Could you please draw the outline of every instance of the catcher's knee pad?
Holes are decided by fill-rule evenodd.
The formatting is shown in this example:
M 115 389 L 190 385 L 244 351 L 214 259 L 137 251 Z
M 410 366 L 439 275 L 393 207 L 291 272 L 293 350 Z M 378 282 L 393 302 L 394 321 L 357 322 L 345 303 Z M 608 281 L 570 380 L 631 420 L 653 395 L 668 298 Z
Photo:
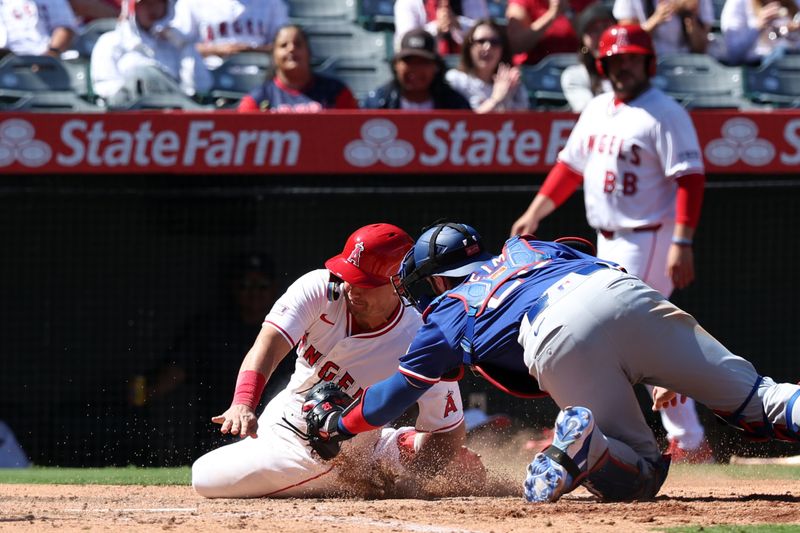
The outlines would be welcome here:
M 584 480 L 582 484 L 593 494 L 606 501 L 626 501 L 651 499 L 656 495 L 666 479 L 668 473 L 670 462 L 669 458 L 663 456 L 654 462 L 641 459 L 636 467 L 620 462 L 608 453 Z

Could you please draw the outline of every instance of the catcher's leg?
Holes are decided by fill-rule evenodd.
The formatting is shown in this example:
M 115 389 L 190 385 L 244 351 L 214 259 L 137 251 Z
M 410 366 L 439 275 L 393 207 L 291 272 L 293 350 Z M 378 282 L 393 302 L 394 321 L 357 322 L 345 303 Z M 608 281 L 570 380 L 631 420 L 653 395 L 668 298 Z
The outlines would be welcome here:
M 652 462 L 639 457 L 623 443 L 607 438 L 595 424 L 593 413 L 585 407 L 576 406 L 563 409 L 556 419 L 553 444 L 535 456 L 528 468 L 528 475 L 524 484 L 524 495 L 529 502 L 553 502 L 580 485 L 584 485 L 591 492 L 602 499 L 612 501 L 620 501 L 651 498 L 656 494 L 666 478 L 669 462 L 662 458 Z M 617 456 L 626 458 L 628 462 L 621 460 Z

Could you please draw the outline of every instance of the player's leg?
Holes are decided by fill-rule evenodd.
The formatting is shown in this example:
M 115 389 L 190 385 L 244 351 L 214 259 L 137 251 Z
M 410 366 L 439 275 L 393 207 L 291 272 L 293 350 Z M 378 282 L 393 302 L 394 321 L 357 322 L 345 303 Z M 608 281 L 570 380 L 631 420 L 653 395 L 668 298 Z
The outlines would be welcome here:
M 613 239 L 608 239 L 598 233 L 598 256 L 624 266 L 628 272 L 639 278 L 669 299 L 674 286 L 665 268 L 674 224 L 664 224 L 657 231 L 631 232 L 624 233 Z M 660 410 L 660 415 L 662 424 L 667 434 L 674 460 L 682 457 L 686 460 L 695 457 L 704 462 L 713 458 L 705 438 L 705 431 L 699 419 L 693 399 L 688 398 L 686 402 Z
M 642 414 L 629 377 L 618 363 L 618 345 L 607 338 L 607 318 L 615 316 L 614 301 L 587 311 L 586 301 L 594 301 L 607 285 L 615 280 L 629 280 L 633 277 L 611 270 L 592 276 L 566 297 L 554 303 L 534 318 L 532 327 L 522 326 L 521 337 L 525 347 L 525 357 L 532 374 L 563 410 L 556 423 L 554 445 L 564 453 L 554 452 L 558 456 L 578 457 L 577 470 L 568 468 L 570 462 L 565 460 L 567 477 L 540 454 L 534 459 L 529 476 L 533 501 L 553 501 L 582 482 L 604 499 L 623 500 L 653 497 L 664 480 L 666 472 L 656 441 Z M 580 435 L 566 440 L 558 437 L 565 427 L 581 427 Z M 567 406 L 585 409 L 576 415 L 570 412 Z M 544 480 L 551 482 L 555 481 L 556 488 L 548 489 Z
M 661 386 L 694 398 L 725 418 L 731 423 L 757 435 L 799 440 L 797 433 L 800 420 L 800 386 L 791 384 L 777 384 L 770 378 L 760 376 L 750 362 L 733 354 L 700 326 L 692 316 L 678 308 L 643 283 L 632 283 L 630 287 L 612 287 L 611 291 L 621 312 L 617 322 L 625 325 L 625 341 L 620 344 L 620 362 L 633 380 Z
M 200 457 L 192 466 L 192 485 L 199 495 L 211 498 L 280 497 L 314 495 L 335 485 L 336 473 L 331 471 L 333 467 L 313 456 L 305 443 L 287 429 L 276 425 L 261 424 L 258 439 L 249 438 L 214 450 Z

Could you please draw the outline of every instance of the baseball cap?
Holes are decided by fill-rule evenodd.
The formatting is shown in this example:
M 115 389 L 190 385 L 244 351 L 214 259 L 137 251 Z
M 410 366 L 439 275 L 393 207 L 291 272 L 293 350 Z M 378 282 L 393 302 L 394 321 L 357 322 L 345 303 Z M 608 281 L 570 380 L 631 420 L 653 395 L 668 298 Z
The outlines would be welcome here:
M 342 252 L 326 261 L 325 266 L 332 274 L 354 286 L 364 288 L 375 288 L 389 284 L 391 276 L 396 273 L 404 256 L 415 242 L 405 231 L 394 225 L 386 223 L 377 223 L 365 226 L 352 233 L 346 242 Z
M 417 28 L 409 31 L 402 37 L 399 50 L 395 53 L 395 59 L 403 59 L 409 57 L 419 57 L 430 60 L 437 60 L 439 57 L 436 51 L 436 43 L 434 37 L 422 28 Z
M 601 19 L 606 19 L 616 23 L 616 19 L 610 9 L 600 1 L 598 1 L 583 9 L 576 19 L 575 26 L 576 32 L 579 37 L 583 35 L 588 27 L 593 21 Z

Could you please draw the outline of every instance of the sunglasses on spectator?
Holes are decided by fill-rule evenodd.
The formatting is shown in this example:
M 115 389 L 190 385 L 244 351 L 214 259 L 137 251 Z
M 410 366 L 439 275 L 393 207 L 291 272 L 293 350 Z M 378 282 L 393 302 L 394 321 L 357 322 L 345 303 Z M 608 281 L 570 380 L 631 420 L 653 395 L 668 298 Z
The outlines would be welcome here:
M 502 42 L 499 38 L 480 38 L 478 39 L 473 39 L 472 44 L 476 44 L 482 46 L 488 43 L 492 47 L 496 47 L 501 46 Z

